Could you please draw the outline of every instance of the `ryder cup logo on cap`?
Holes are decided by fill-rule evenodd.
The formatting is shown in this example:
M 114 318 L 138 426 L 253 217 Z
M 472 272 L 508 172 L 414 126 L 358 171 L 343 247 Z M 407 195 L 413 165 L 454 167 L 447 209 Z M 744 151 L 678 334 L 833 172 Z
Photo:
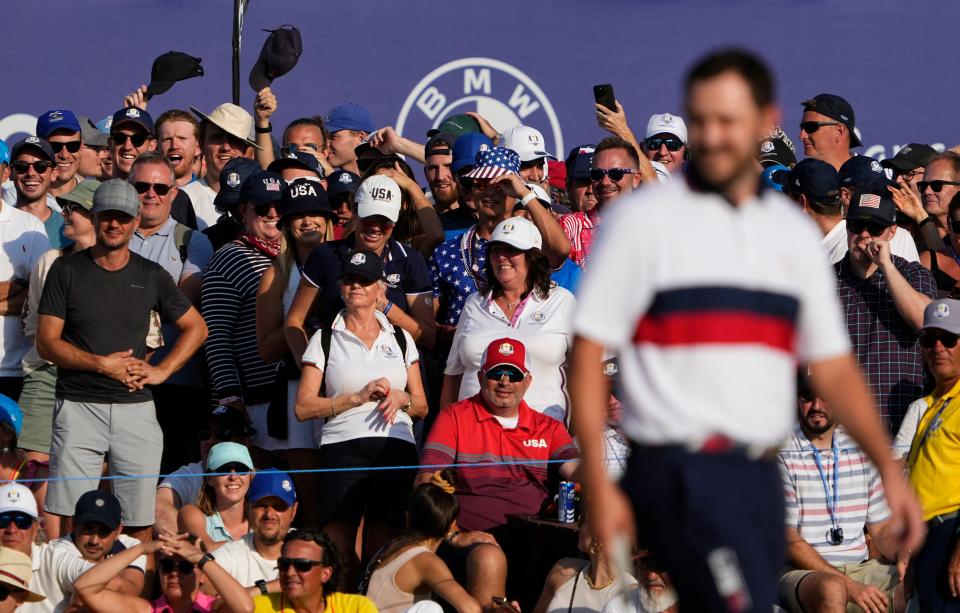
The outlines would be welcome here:
M 366 258 L 365 254 L 361 253 L 356 253 L 350 258 L 350 263 L 356 266 L 364 264 L 366 262 Z
M 528 162 L 542 158 L 558 159 L 543 149 L 543 135 L 536 129 L 530 126 L 520 125 L 504 131 L 500 138 L 499 146 L 516 151 L 519 156 L 521 162 Z
M 412 135 L 415 140 L 420 139 L 429 129 L 436 129 L 446 118 L 467 112 L 478 112 L 496 129 L 502 132 L 521 124 L 535 127 L 542 131 L 541 141 L 538 147 L 553 155 L 561 155 L 564 150 L 562 131 L 554 108 L 540 87 L 527 75 L 512 65 L 496 59 L 479 57 L 468 57 L 447 62 L 428 73 L 413 87 L 402 107 L 395 123 L 396 132 L 402 136 Z
M 62 111 L 51 111 L 47 117 L 50 122 L 58 122 L 63 121 L 64 117 Z
M 135 119 L 140 117 L 140 111 L 136 108 L 130 108 L 126 111 L 125 115 L 126 117 Z
M 340 183 L 347 184 L 351 184 L 353 181 L 352 177 L 348 174 L 347 173 L 343 173 L 339 176 L 338 180 Z
M 662 114 L 655 114 L 651 116 L 648 122 L 644 138 L 650 138 L 659 134 L 667 134 L 675 136 L 685 144 L 687 143 L 687 129 L 684 120 L 680 117 L 668 113 Z
M 229 187 L 234 188 L 238 187 L 241 182 L 240 175 L 235 172 L 230 172 L 227 177 L 227 181 L 226 182 Z
M 874 160 L 872 161 L 871 162 L 870 167 L 872 171 L 878 173 L 882 173 L 883 171 L 882 167 L 879 162 L 880 161 Z
M 944 303 L 936 304 L 935 310 L 934 308 L 933 316 L 938 319 L 943 319 L 949 317 L 950 313 L 950 309 L 948 304 Z
M 498 353 L 504 356 L 510 356 L 514 354 L 514 348 L 512 344 L 508 343 L 502 343 L 498 349 Z
M 24 139 L 24 143 L 34 145 L 40 145 L 40 140 L 38 137 L 34 136 L 29 136 Z
M 761 153 L 771 153 L 774 149 L 774 145 L 772 141 L 767 140 L 762 142 L 761 147 Z
M 281 484 L 282 489 L 287 492 L 291 492 L 293 489 L 291 482 L 288 480 L 284 479 Z

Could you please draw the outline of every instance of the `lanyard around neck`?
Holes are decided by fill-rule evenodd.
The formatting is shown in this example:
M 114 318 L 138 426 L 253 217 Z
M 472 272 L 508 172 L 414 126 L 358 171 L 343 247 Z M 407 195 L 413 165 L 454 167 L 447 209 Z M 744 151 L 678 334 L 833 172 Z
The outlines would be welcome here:
M 824 470 L 819 450 L 811 443 L 814 461 L 818 471 L 825 495 L 827 510 L 834 528 L 840 527 L 837 516 L 839 489 L 838 483 L 839 475 L 839 450 L 836 439 L 836 433 L 833 434 L 831 445 L 831 450 L 833 457 L 833 483 L 831 488 L 828 482 L 825 470 Z

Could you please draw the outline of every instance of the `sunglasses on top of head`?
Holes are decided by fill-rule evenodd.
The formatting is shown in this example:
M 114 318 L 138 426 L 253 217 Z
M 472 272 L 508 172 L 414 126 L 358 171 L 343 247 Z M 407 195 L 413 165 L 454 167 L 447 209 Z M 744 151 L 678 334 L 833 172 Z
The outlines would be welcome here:
M 11 166 L 18 175 L 25 174 L 31 166 L 39 175 L 54 167 L 54 162 L 47 160 L 39 160 L 32 163 L 24 160 L 18 160 L 11 163 Z
M 625 175 L 637 173 L 637 169 L 633 168 L 612 168 L 608 169 L 594 168 L 590 168 L 590 177 L 593 182 L 602 182 L 604 177 L 608 175 L 611 181 L 617 182 L 623 179 Z
M 921 193 L 925 192 L 928 186 L 934 193 L 940 193 L 945 185 L 956 186 L 960 186 L 960 182 L 941 180 L 933 180 L 931 181 L 921 181 L 917 182 L 917 187 Z
M 800 122 L 800 129 L 808 134 L 812 134 L 818 131 L 820 127 L 829 126 L 840 125 L 844 125 L 839 122 L 808 121 Z
M 644 141 L 645 146 L 648 151 L 659 151 L 660 148 L 665 145 L 668 151 L 674 152 L 678 151 L 683 147 L 683 143 L 681 140 L 674 138 L 667 138 L 651 137 Z
M 960 339 L 957 335 L 944 331 L 929 330 L 921 333 L 919 338 L 921 346 L 928 349 L 933 348 L 938 340 L 945 348 L 950 349 L 955 347 Z
M 146 134 L 142 133 L 127 134 L 122 132 L 113 132 L 110 136 L 112 142 L 116 145 L 125 145 L 128 139 L 136 149 L 137 148 L 141 147 L 146 141 L 148 137 Z
M 61 152 L 65 147 L 69 153 L 76 153 L 80 151 L 81 147 L 81 140 L 74 140 L 76 141 L 60 142 L 56 142 L 50 141 L 49 143 L 54 153 L 57 154 Z
M 847 220 L 847 227 L 848 231 L 854 234 L 861 234 L 866 229 L 871 236 L 876 237 L 880 236 L 889 226 L 875 222 L 862 220 Z

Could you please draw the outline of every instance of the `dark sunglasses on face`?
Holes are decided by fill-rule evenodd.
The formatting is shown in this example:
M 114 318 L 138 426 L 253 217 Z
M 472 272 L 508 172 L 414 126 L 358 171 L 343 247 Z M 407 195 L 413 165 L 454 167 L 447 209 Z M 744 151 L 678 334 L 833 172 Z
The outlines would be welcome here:
M 808 134 L 812 134 L 819 130 L 820 127 L 826 126 L 839 125 L 844 125 L 838 122 L 805 121 L 800 123 L 800 129 Z
M 135 148 L 141 147 L 147 140 L 147 135 L 142 133 L 128 134 L 121 132 L 113 132 L 110 137 L 112 141 L 115 145 L 124 145 L 129 140 Z
M 250 426 L 244 426 L 239 428 L 221 427 L 215 429 L 205 426 L 198 429 L 198 436 L 201 441 L 209 440 L 212 435 L 219 442 L 230 442 L 239 439 L 251 438 L 258 431 Z
M 960 235 L 960 220 L 950 219 L 950 225 L 951 231 L 955 234 Z
M 276 202 L 268 202 L 270 203 L 256 205 L 252 205 L 256 215 L 259 217 L 264 217 L 268 216 L 271 210 L 276 210 L 278 203 Z
M 945 348 L 950 349 L 955 347 L 960 339 L 957 335 L 942 331 L 935 332 L 933 331 L 928 331 L 920 334 L 920 343 L 922 347 L 929 349 L 933 348 L 938 340 Z
M 683 142 L 675 138 L 664 138 L 652 137 L 645 140 L 645 146 L 648 151 L 657 151 L 664 145 L 667 147 L 668 151 L 677 152 L 683 147 Z
M 641 556 L 636 558 L 636 566 L 639 568 L 654 572 L 661 573 L 663 568 L 653 556 Z
M 166 196 L 173 187 L 167 184 L 138 181 L 133 184 L 138 194 L 144 194 L 151 189 L 160 197 Z
M 612 168 L 608 169 L 592 168 L 590 170 L 590 177 L 593 182 L 602 182 L 605 176 L 609 176 L 610 180 L 616 182 L 622 180 L 625 175 L 637 173 L 637 169 L 631 168 Z
M 888 226 L 873 222 L 861 220 L 847 220 L 847 227 L 848 231 L 854 234 L 861 234 L 866 229 L 872 237 L 876 237 L 881 235 L 886 230 Z
M 35 520 L 30 516 L 23 513 L 4 513 L 0 515 L 0 530 L 8 528 L 12 522 L 19 530 L 25 530 L 31 527 Z
M 251 469 L 240 462 L 230 462 L 215 469 L 213 472 L 229 474 L 231 472 L 239 474 L 248 474 Z
M 4 601 L 12 595 L 19 595 L 25 593 L 26 590 L 16 588 L 9 586 L 5 584 L 0 584 L 0 601 Z
M 158 561 L 158 566 L 161 572 L 166 573 L 170 573 L 176 568 L 182 576 L 193 573 L 195 566 L 195 564 L 183 559 L 175 560 L 172 558 L 163 558 Z
M 78 153 L 81 147 L 81 140 L 74 140 L 76 141 L 60 142 L 49 142 L 52 149 L 55 154 L 60 153 L 65 147 L 69 153 Z
M 311 571 L 314 567 L 323 565 L 324 564 L 320 561 L 302 558 L 296 558 L 280 557 L 277 561 L 278 571 L 285 572 L 292 566 L 297 572 L 304 573 Z
M 37 174 L 42 174 L 54 167 L 54 163 L 48 160 L 39 160 L 31 163 L 24 160 L 18 160 L 11 163 L 11 166 L 18 175 L 27 173 L 28 170 L 31 166 Z
M 799 400 L 805 403 L 809 403 L 814 401 L 816 397 L 813 391 L 806 391 L 808 392 L 803 392 L 798 395 Z
M 495 381 L 501 381 L 505 375 L 511 383 L 518 383 L 524 380 L 525 376 L 520 370 L 510 367 L 496 367 L 486 372 L 486 378 Z
M 918 188 L 921 193 L 925 192 L 928 186 L 934 193 L 940 193 L 945 185 L 955 186 L 960 186 L 960 182 L 940 180 L 934 180 L 932 181 L 919 181 L 917 184 Z

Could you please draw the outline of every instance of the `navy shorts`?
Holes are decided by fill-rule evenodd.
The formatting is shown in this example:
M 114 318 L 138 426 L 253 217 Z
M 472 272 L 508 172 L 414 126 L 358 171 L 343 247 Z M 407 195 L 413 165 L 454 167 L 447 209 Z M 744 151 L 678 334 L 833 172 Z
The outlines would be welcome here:
M 691 453 L 680 447 L 647 447 L 635 446 L 620 484 L 632 502 L 636 518 L 639 544 L 649 549 L 669 574 L 679 594 L 681 611 L 769 612 L 777 597 L 777 585 L 785 554 L 783 489 L 778 469 L 773 461 L 753 461 L 739 454 L 711 454 Z
M 948 567 L 959 537 L 957 532 L 960 527 L 960 518 L 955 517 L 943 523 L 928 522 L 928 533 L 923 546 L 916 555 L 913 561 L 916 588 L 916 597 L 919 601 L 919 610 L 925 613 L 960 612 L 960 599 L 954 599 L 950 594 L 948 579 Z

